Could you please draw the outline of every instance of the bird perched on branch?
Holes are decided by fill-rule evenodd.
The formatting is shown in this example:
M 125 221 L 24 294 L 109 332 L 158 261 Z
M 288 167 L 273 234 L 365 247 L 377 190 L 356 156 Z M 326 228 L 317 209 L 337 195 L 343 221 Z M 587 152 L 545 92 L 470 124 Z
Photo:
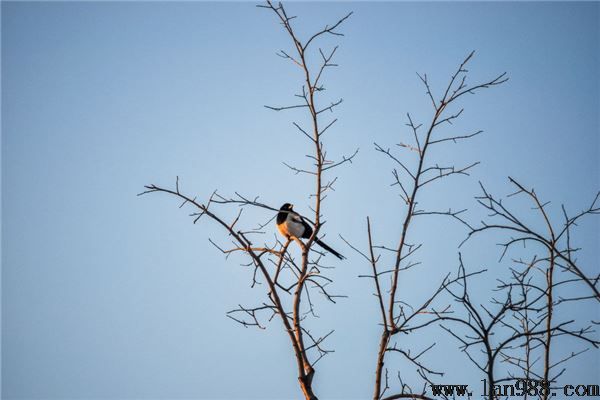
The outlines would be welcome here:
M 289 239 L 291 237 L 302 238 L 307 239 L 311 237 L 313 233 L 312 227 L 297 213 L 293 209 L 293 205 L 289 203 L 285 203 L 280 209 L 276 221 L 277 227 L 280 233 L 285 237 Z M 315 243 L 341 260 L 343 260 L 345 257 L 327 245 L 319 239 L 315 237 Z

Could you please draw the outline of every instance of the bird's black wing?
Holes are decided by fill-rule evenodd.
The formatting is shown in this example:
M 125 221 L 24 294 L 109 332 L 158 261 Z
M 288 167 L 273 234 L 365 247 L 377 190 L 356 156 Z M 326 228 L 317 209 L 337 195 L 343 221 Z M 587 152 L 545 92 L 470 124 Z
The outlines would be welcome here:
M 298 216 L 299 218 L 298 222 L 299 222 L 303 225 L 304 229 L 304 231 L 302 237 L 302 238 L 307 239 L 311 237 L 313 233 L 313 230 L 311 226 L 300 216 Z

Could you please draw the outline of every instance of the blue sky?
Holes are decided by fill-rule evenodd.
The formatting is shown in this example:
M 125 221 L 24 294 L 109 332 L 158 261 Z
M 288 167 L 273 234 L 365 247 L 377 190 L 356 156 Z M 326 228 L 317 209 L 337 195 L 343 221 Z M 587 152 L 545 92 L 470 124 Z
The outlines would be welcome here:
M 214 189 L 256 195 L 275 207 L 289 200 L 307 214 L 312 183 L 287 171 L 281 161 L 302 165 L 309 146 L 290 124 L 295 114 L 273 113 L 262 106 L 291 103 L 300 83 L 299 71 L 274 54 L 290 44 L 272 14 L 249 3 L 80 3 L 2 2 L 2 398 L 185 398 L 220 399 L 299 398 L 291 350 L 279 325 L 273 322 L 266 331 L 243 329 L 224 316 L 238 304 L 261 303 L 264 289 L 249 289 L 251 273 L 233 258 L 227 261 L 208 242 L 209 235 L 224 244 L 227 239 L 208 221 L 195 226 L 173 200 L 162 196 L 136 197 L 146 183 L 173 185 L 178 174 L 184 191 L 206 199 Z M 377 310 L 370 282 L 356 278 L 369 268 L 340 241 L 338 232 L 357 245 L 365 245 L 364 220 L 370 214 L 377 238 L 397 241 L 400 199 L 391 184 L 391 165 L 373 150 L 373 142 L 391 146 L 409 133 L 404 125 L 407 110 L 424 123 L 432 111 L 415 72 L 427 72 L 438 91 L 462 59 L 476 49 L 470 69 L 473 82 L 507 71 L 510 82 L 466 99 L 461 129 L 486 131 L 467 144 L 450 146 L 435 157 L 458 160 L 458 164 L 482 161 L 470 178 L 452 179 L 425 194 L 424 205 L 476 209 L 473 199 L 480 179 L 497 195 L 511 192 L 506 176 L 514 176 L 554 203 L 556 217 L 563 202 L 574 212 L 587 205 L 599 187 L 599 3 L 330 3 L 289 3 L 301 36 L 354 11 L 343 31 L 337 61 L 341 66 L 325 77 L 330 94 L 345 100 L 335 115 L 340 121 L 325 139 L 331 155 L 337 156 L 361 149 L 354 163 L 339 171 L 339 183 L 325 204 L 327 242 L 349 257 L 331 272 L 337 291 L 350 297 L 336 305 L 321 304 L 321 318 L 310 323 L 317 333 L 337 329 L 330 343 L 337 351 L 319 363 L 315 387 L 322 398 L 365 398 L 371 394 L 378 329 Z M 456 246 L 466 234 L 461 228 L 440 220 L 423 220 L 414 235 L 424 242 L 423 269 L 407 276 L 400 289 L 407 299 L 417 301 L 423 291 L 456 265 Z M 576 241 L 585 249 L 579 258 L 590 272 L 600 264 L 598 219 L 581 225 Z M 471 267 L 486 266 L 494 272 L 508 265 L 496 263 L 499 253 L 493 239 L 468 244 L 462 251 Z M 594 383 L 600 373 L 598 353 L 589 352 L 572 365 L 565 382 Z M 457 347 L 436 330 L 415 342 L 417 346 L 436 341 L 447 366 L 467 365 L 463 356 L 442 349 Z M 448 382 L 478 384 L 479 378 L 469 366 L 450 372 Z M 578 312 L 600 318 L 598 307 L 588 307 Z M 266 214 L 248 214 L 246 222 L 252 226 Z

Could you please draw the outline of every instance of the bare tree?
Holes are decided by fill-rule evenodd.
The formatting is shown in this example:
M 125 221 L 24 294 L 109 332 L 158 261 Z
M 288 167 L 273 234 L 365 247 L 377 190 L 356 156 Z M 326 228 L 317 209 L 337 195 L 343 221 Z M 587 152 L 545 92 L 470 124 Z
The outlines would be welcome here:
M 556 312 L 556 303 L 546 304 L 546 297 L 555 287 L 539 287 L 530 273 L 540 267 L 534 267 L 538 260 L 528 264 L 523 271 L 512 270 L 512 278 L 507 282 L 500 281 L 496 292 L 486 304 L 472 298 L 469 292 L 468 282 L 474 274 L 467 274 L 461 258 L 456 284 L 444 288 L 457 305 L 452 313 L 435 313 L 438 320 L 444 323 L 440 326 L 460 343 L 459 348 L 482 374 L 485 381 L 485 390 L 484 397 L 491 400 L 511 395 L 545 399 L 549 398 L 557 380 L 565 371 L 563 364 L 587 350 L 586 346 L 598 347 L 600 342 L 594 338 L 591 324 L 582 327 L 573 319 L 554 322 L 551 315 Z M 550 362 L 551 340 L 556 340 L 562 336 L 576 337 L 584 344 L 582 350 L 568 353 L 558 360 Z M 501 386 L 509 382 L 511 387 Z
M 374 281 L 380 312 L 381 333 L 375 371 L 375 383 L 373 399 L 425 398 L 425 385 L 417 392 L 403 382 L 400 373 L 398 377 L 401 385 L 400 393 L 387 395 L 389 388 L 388 371 L 385 366 L 388 355 L 399 354 L 415 366 L 426 383 L 430 381 L 430 376 L 443 374 L 425 365 L 421 360 L 421 356 L 434 346 L 429 346 L 416 354 L 400 347 L 395 343 L 391 343 L 393 338 L 412 333 L 429 325 L 436 321 L 436 315 L 443 315 L 446 310 L 434 310 L 430 309 L 435 298 L 444 291 L 447 286 L 455 281 L 445 277 L 438 288 L 417 306 L 410 305 L 408 299 L 399 299 L 397 292 L 401 272 L 420 265 L 414 259 L 415 253 L 421 248 L 421 244 L 414 243 L 409 239 L 411 227 L 418 216 L 439 215 L 449 216 L 463 222 L 460 215 L 464 210 L 456 211 L 444 211 L 426 210 L 419 208 L 419 199 L 423 190 L 441 179 L 456 175 L 468 175 L 470 171 L 478 162 L 458 167 L 454 165 L 440 165 L 429 159 L 430 149 L 449 143 L 462 141 L 479 135 L 482 131 L 449 136 L 440 136 L 438 132 L 442 126 L 451 124 L 463 114 L 463 108 L 456 108 L 459 101 L 467 94 L 473 94 L 481 90 L 502 84 L 509 78 L 503 73 L 488 81 L 474 84 L 467 83 L 467 65 L 475 53 L 471 53 L 464 60 L 451 77 L 440 98 L 434 94 L 426 74 L 418 75 L 424 86 L 431 103 L 433 113 L 428 125 L 418 124 L 407 113 L 407 125 L 410 131 L 410 141 L 399 142 L 397 146 L 415 156 L 408 162 L 406 154 L 400 157 L 390 148 L 375 144 L 375 149 L 386 156 L 394 163 L 395 167 L 392 171 L 394 179 L 393 184 L 399 187 L 400 195 L 405 204 L 400 222 L 401 230 L 396 247 L 374 243 L 372 239 L 371 222 L 367 222 L 368 249 L 366 253 L 352 247 L 368 259 L 373 274 L 364 275 Z M 393 268 L 380 269 L 382 252 L 393 257 Z M 388 288 L 384 286 L 382 280 L 386 276 L 391 276 Z
M 463 109 L 445 114 L 445 109 L 461 95 L 500 84 L 507 80 L 504 73 L 485 83 L 466 85 L 467 63 L 473 57 L 472 52 L 452 76 L 440 100 L 436 101 L 426 75 L 420 76 L 435 112 L 424 134 L 420 132 L 422 125 L 414 123 L 411 115 L 407 115 L 412 141 L 396 145 L 417 155 L 411 167 L 405 157 L 397 155 L 390 149 L 375 144 L 375 148 L 393 161 L 397 167 L 393 169 L 394 186 L 398 186 L 406 207 L 400 224 L 401 230 L 398 246 L 394 247 L 374 243 L 371 222 L 367 217 L 368 250 L 364 252 L 349 244 L 368 261 L 372 273 L 364 276 L 373 279 L 382 328 L 375 372 L 374 400 L 407 398 L 428 399 L 427 387 L 443 376 L 444 371 L 432 368 L 423 357 L 435 344 L 416 350 L 393 341 L 397 334 L 402 338 L 440 322 L 443 330 L 458 340 L 460 349 L 484 376 L 487 384 L 485 396 L 490 400 L 500 398 L 499 384 L 510 382 L 517 387 L 521 386 L 525 395 L 548 399 L 557 380 L 565 371 L 566 362 L 600 343 L 594 336 L 595 321 L 578 321 L 558 315 L 561 303 L 598 301 L 598 283 L 600 275 L 592 275 L 593 268 L 581 268 L 574 256 L 579 249 L 571 245 L 571 230 L 584 216 L 599 214 L 598 194 L 589 207 L 571 217 L 562 206 L 564 220 L 560 228 L 553 224 L 546 208 L 549 203 L 542 202 L 534 191 L 509 178 L 517 190 L 508 197 L 523 196 L 529 201 L 547 229 L 544 233 L 526 223 L 533 216 L 522 217 L 486 191 L 481 184 L 483 194 L 476 199 L 489 215 L 490 221 L 477 226 L 470 225 L 462 216 L 464 210 L 431 211 L 419 208 L 417 199 L 423 188 L 440 179 L 457 174 L 466 175 L 477 162 L 462 167 L 437 165 L 427 157 L 427 151 L 432 145 L 469 139 L 482 131 L 438 138 L 434 134 L 440 125 L 454 121 L 462 114 Z M 436 289 L 423 296 L 423 301 L 414 306 L 414 299 L 399 298 L 397 294 L 400 273 L 421 265 L 414 257 L 422 245 L 409 241 L 409 231 L 417 216 L 446 216 L 458 221 L 469 230 L 465 241 L 476 235 L 493 230 L 512 234 L 503 244 L 502 258 L 516 244 L 534 244 L 543 250 L 542 254 L 533 254 L 529 262 L 514 258 L 508 281 L 500 279 L 494 295 L 483 304 L 473 300 L 466 282 L 487 271 L 466 272 L 461 256 L 458 272 L 454 278 L 447 274 Z M 390 354 L 397 354 L 416 369 L 422 380 L 421 390 L 415 390 L 397 373 L 399 388 L 395 394 L 387 394 L 391 389 L 386 361 Z M 577 338 L 582 345 L 581 350 L 558 356 L 552 343 L 562 336 Z M 557 296 L 566 286 L 583 285 L 588 288 L 590 294 L 574 297 Z M 391 255 L 395 261 L 392 268 L 382 269 L 382 255 Z M 436 298 L 453 299 L 453 305 L 435 306 Z M 572 277 L 558 280 L 557 271 Z M 383 278 L 390 275 L 388 287 Z
M 310 122 L 308 127 L 292 122 L 297 131 L 307 138 L 313 150 L 306 156 L 313 161 L 311 167 L 298 167 L 286 164 L 295 174 L 307 174 L 314 178 L 315 187 L 312 195 L 314 216 L 305 220 L 313 226 L 313 235 L 305 242 L 297 238 L 289 238 L 283 242 L 278 239 L 258 245 L 257 235 L 264 234 L 263 228 L 273 221 L 277 208 L 259 201 L 259 197 L 251 198 L 237 193 L 233 196 L 226 196 L 214 192 L 205 203 L 181 192 L 178 178 L 174 189 L 165 188 L 154 184 L 148 185 L 142 194 L 155 193 L 166 193 L 182 201 L 180 207 L 191 205 L 196 211 L 191 214 L 195 223 L 203 217 L 207 217 L 217 223 L 232 240 L 233 246 L 225 247 L 210 239 L 211 243 L 227 256 L 237 252 L 245 254 L 250 261 L 246 266 L 253 268 L 252 288 L 262 280 L 267 286 L 267 300 L 256 306 L 239 306 L 227 313 L 230 318 L 246 327 L 253 326 L 264 329 L 264 320 L 278 316 L 294 350 L 300 387 L 306 399 L 317 400 L 313 386 L 316 362 L 332 351 L 324 347 L 324 341 L 332 334 L 333 330 L 321 336 L 314 335 L 307 327 L 306 317 L 315 315 L 312 292 L 320 293 L 329 301 L 335 303 L 337 298 L 341 296 L 330 293 L 328 286 L 333 281 L 322 273 L 328 267 L 321 262 L 323 254 L 312 248 L 324 222 L 322 205 L 337 178 L 331 175 L 331 170 L 352 161 L 359 150 L 338 160 L 330 160 L 324 147 L 323 136 L 335 123 L 338 119 L 324 120 L 325 112 L 332 112 L 341 103 L 342 99 L 323 105 L 317 101 L 318 94 L 326 90 L 323 81 L 326 70 L 337 65 L 333 61 L 337 46 L 329 51 L 316 47 L 320 38 L 327 35 L 342 36 L 338 28 L 352 13 L 348 14 L 332 25 L 327 26 L 303 40 L 298 37 L 292 25 L 293 16 L 289 16 L 283 5 L 267 1 L 265 5 L 257 6 L 273 12 L 292 42 L 292 51 L 281 50 L 277 55 L 292 62 L 302 73 L 301 92 L 295 95 L 299 103 L 286 106 L 264 106 L 271 110 L 278 111 L 297 109 L 306 110 Z M 267 221 L 257 227 L 249 229 L 242 228 L 242 213 L 248 206 L 268 211 Z M 240 207 L 234 220 L 228 221 L 222 216 L 220 207 Z M 289 251 L 292 241 L 301 249 L 301 257 L 298 261 Z M 308 62 L 309 54 L 321 60 L 316 65 Z
M 580 265 L 576 257 L 578 249 L 572 245 L 572 230 L 583 217 L 600 213 L 599 193 L 588 208 L 572 216 L 562 207 L 564 221 L 559 225 L 554 223 L 545 204 L 534 191 L 510 179 L 517 191 L 508 197 L 522 197 L 529 201 L 545 227 L 541 230 L 529 223 L 531 215 L 523 216 L 492 195 L 481 185 L 482 193 L 476 200 L 489 215 L 488 220 L 476 226 L 466 221 L 463 210 L 456 211 L 443 206 L 438 210 L 423 209 L 420 203 L 425 191 L 442 179 L 455 175 L 468 175 L 478 161 L 462 165 L 441 165 L 432 158 L 431 149 L 465 141 L 482 133 L 477 131 L 446 135 L 444 129 L 460 118 L 463 112 L 460 104 L 466 96 L 505 83 L 507 79 L 505 72 L 480 83 L 469 84 L 467 66 L 473 56 L 472 52 L 459 65 L 440 94 L 435 94 L 426 74 L 419 76 L 432 107 L 432 116 L 426 124 L 418 123 L 407 113 L 408 139 L 392 148 L 375 143 L 375 150 L 393 162 L 393 181 L 404 203 L 398 225 L 400 233 L 395 244 L 377 243 L 370 217 L 366 221 L 367 250 L 344 241 L 366 260 L 370 272 L 362 276 L 373 280 L 381 327 L 376 358 L 373 400 L 428 399 L 427 387 L 438 382 L 445 372 L 432 366 L 426 355 L 437 343 L 413 349 L 401 339 L 438 325 L 459 342 L 459 348 L 483 375 L 487 382 L 486 397 L 490 400 L 499 398 L 498 385 L 507 382 L 523 386 L 525 397 L 548 399 L 552 387 L 564 372 L 564 364 L 588 349 L 600 345 L 592 329 L 599 322 L 568 319 L 562 309 L 566 305 L 600 301 L 600 274 L 594 275 L 594 269 Z M 328 158 L 323 137 L 338 120 L 325 118 L 342 103 L 342 99 L 323 101 L 325 72 L 333 67 L 337 46 L 327 50 L 317 46 L 321 38 L 342 36 L 339 29 L 352 13 L 304 38 L 299 38 L 284 5 L 268 2 L 258 6 L 273 13 L 291 42 L 291 50 L 280 50 L 277 55 L 290 62 L 301 73 L 300 89 L 291 105 L 264 107 L 277 112 L 292 110 L 305 112 L 307 123 L 292 122 L 294 129 L 308 140 L 310 166 L 298 166 L 283 162 L 294 174 L 311 176 L 314 186 L 309 190 L 313 215 L 303 218 L 312 228 L 312 235 L 305 241 L 295 238 L 264 238 L 264 228 L 273 221 L 279 208 L 236 192 L 228 197 L 214 191 L 205 202 L 182 192 L 177 177 L 174 189 L 151 184 L 140 194 L 165 193 L 179 200 L 180 207 L 191 206 L 194 224 L 204 218 L 216 223 L 232 244 L 222 245 L 220 240 L 208 239 L 226 258 L 235 253 L 243 253 L 252 272 L 252 288 L 266 283 L 266 297 L 255 306 L 240 305 L 227 313 L 228 317 L 245 327 L 265 328 L 268 321 L 279 319 L 294 351 L 300 389 L 307 400 L 317 399 L 313 385 L 316 363 L 332 351 L 323 345 L 333 330 L 319 336 L 309 329 L 308 317 L 315 316 L 315 294 L 335 303 L 339 295 L 331 294 L 322 252 L 314 249 L 324 223 L 323 204 L 337 179 L 331 170 L 352 162 L 358 151 L 335 160 Z M 512 259 L 507 278 L 500 276 L 492 297 L 482 302 L 474 299 L 469 289 L 471 281 L 489 272 L 485 270 L 468 271 L 459 252 L 458 273 L 439 276 L 439 285 L 420 299 L 404 299 L 398 290 L 404 272 L 421 265 L 415 258 L 423 245 L 412 240 L 413 226 L 423 216 L 448 216 L 467 228 L 465 241 L 488 232 L 508 235 L 502 246 L 501 260 L 516 244 L 533 245 L 531 255 Z M 397 371 L 398 386 L 391 383 L 389 365 L 394 355 L 399 355 L 404 365 L 410 365 L 419 375 L 419 384 L 408 384 L 402 371 Z M 555 342 L 562 337 L 576 338 L 582 345 L 581 350 L 564 354 L 556 351 Z M 246 220 L 243 214 L 249 208 L 265 212 L 263 223 Z M 563 297 L 563 289 L 574 285 L 586 287 L 586 294 L 574 297 Z M 531 380 L 540 382 L 540 390 L 528 391 Z M 290 250 L 294 243 L 301 250 L 299 259 Z M 451 300 L 450 304 L 438 305 L 442 300 Z
M 501 84 L 507 80 L 504 73 L 484 83 L 468 85 L 466 65 L 472 57 L 471 52 L 452 76 L 440 100 L 436 100 L 426 75 L 420 76 L 433 107 L 433 115 L 425 131 L 407 115 L 412 141 L 398 143 L 397 147 L 416 155 L 412 160 L 405 155 L 398 155 L 390 148 L 375 144 L 375 149 L 392 160 L 396 167 L 392 170 L 394 181 L 406 206 L 399 224 L 401 228 L 398 246 L 374 243 L 371 220 L 367 218 L 367 252 L 347 243 L 367 260 L 371 273 L 363 276 L 373 280 L 382 329 L 379 343 L 375 373 L 374 400 L 388 400 L 405 398 L 428 399 L 427 386 L 435 384 L 445 372 L 429 365 L 424 356 L 436 343 L 417 350 L 402 345 L 400 339 L 440 323 L 443 330 L 458 340 L 460 349 L 483 375 L 486 382 L 486 399 L 498 399 L 503 393 L 498 385 L 510 382 L 513 389 L 521 387 L 525 396 L 548 399 L 557 380 L 565 371 L 566 362 L 600 343 L 593 335 L 596 322 L 567 319 L 558 313 L 561 304 L 573 302 L 598 301 L 598 283 L 600 275 L 592 275 L 593 268 L 581 268 L 574 256 L 579 249 L 571 245 L 571 230 L 584 216 L 599 214 L 598 194 L 589 207 L 571 217 L 562 206 L 564 222 L 560 228 L 553 224 L 546 208 L 549 203 L 542 202 L 533 189 L 527 189 L 513 179 L 509 178 L 517 190 L 508 197 L 521 196 L 528 200 L 547 229 L 544 233 L 526 223 L 533 215 L 521 216 L 482 188 L 483 194 L 476 199 L 488 214 L 490 221 L 477 226 L 470 225 L 463 216 L 464 210 L 426 210 L 419 207 L 422 189 L 443 178 L 453 175 L 466 175 L 478 162 L 461 167 L 440 165 L 428 157 L 428 149 L 441 144 L 465 140 L 479 135 L 482 131 L 441 137 L 435 134 L 444 123 L 452 124 L 463 112 L 462 108 L 452 111 L 446 111 L 462 95 Z M 528 262 L 513 258 L 508 281 L 497 277 L 499 283 L 491 299 L 480 302 L 472 299 L 467 282 L 486 271 L 467 272 L 460 255 L 457 275 L 443 277 L 439 286 L 416 303 L 397 295 L 401 273 L 421 265 L 414 257 L 421 245 L 410 240 L 410 231 L 417 216 L 450 216 L 468 229 L 466 240 L 488 231 L 511 234 L 501 245 L 503 249 L 501 259 L 516 244 L 536 244 L 543 252 L 531 254 Z M 413 389 L 398 370 L 399 389 L 392 395 L 387 361 L 393 353 L 402 356 L 406 364 L 416 368 L 422 382 L 420 389 Z M 576 338 L 582 345 L 582 350 L 561 354 L 557 360 L 553 342 L 562 336 Z M 556 295 L 569 285 L 585 285 L 590 294 L 574 297 Z M 391 256 L 394 261 L 392 268 L 379 267 L 386 264 L 385 256 Z M 448 298 L 454 301 L 441 307 L 435 301 Z M 572 277 L 558 280 L 557 271 Z M 388 287 L 383 278 L 390 276 Z M 450 398 L 450 394 L 441 394 L 445 398 Z
M 470 230 L 466 240 L 482 233 L 495 230 L 511 235 L 501 244 L 501 261 L 515 244 L 528 244 L 529 258 L 512 258 L 511 276 L 506 280 L 498 279 L 497 291 L 504 293 L 504 301 L 493 298 L 489 306 L 477 305 L 468 294 L 466 278 L 462 279 L 462 290 L 459 294 L 447 287 L 447 291 L 465 313 L 459 316 L 437 315 L 440 320 L 451 321 L 463 326 L 473 335 L 462 337 L 455 330 L 444 328 L 461 342 L 461 349 L 487 377 L 487 399 L 496 399 L 502 394 L 494 390 L 497 384 L 508 382 L 526 384 L 530 390 L 525 396 L 548 399 L 559 378 L 565 371 L 565 363 L 586 351 L 591 347 L 598 348 L 600 343 L 593 335 L 595 322 L 572 319 L 568 310 L 562 311 L 564 305 L 598 301 L 597 290 L 598 276 L 590 277 L 578 263 L 574 255 L 579 250 L 571 245 L 571 231 L 577 222 L 588 216 L 600 213 L 598 202 L 600 193 L 596 195 L 590 206 L 570 218 L 562 205 L 564 221 L 561 226 L 553 223 L 547 208 L 550 203 L 541 201 L 534 189 L 527 189 L 512 178 L 508 178 L 516 191 L 507 197 L 522 197 L 531 204 L 546 232 L 541 232 L 532 226 L 531 215 L 527 214 L 528 219 L 492 195 L 481 185 L 482 195 L 477 197 L 478 202 L 488 213 L 490 221 L 483 222 L 477 227 L 469 226 Z M 576 339 L 582 345 L 579 351 L 559 352 L 554 344 L 563 336 Z M 573 293 L 573 286 L 587 288 L 590 294 L 563 297 L 561 293 Z M 477 362 L 470 350 L 482 345 L 485 363 Z M 500 363 L 505 364 L 501 375 L 496 372 Z
M 537 211 L 545 225 L 547 232 L 541 232 L 529 225 L 516 211 L 512 211 L 504 205 L 502 201 L 495 198 L 487 192 L 481 184 L 483 194 L 477 198 L 479 203 L 489 212 L 494 221 L 471 229 L 467 238 L 486 231 L 503 231 L 515 235 L 501 245 L 503 249 L 502 258 L 514 244 L 526 244 L 530 243 L 540 245 L 548 252 L 549 268 L 549 287 L 553 280 L 553 272 L 556 266 L 573 275 L 575 280 L 579 281 L 588 287 L 590 294 L 576 300 L 594 299 L 600 303 L 600 292 L 599 288 L 600 272 L 593 276 L 583 270 L 577 263 L 576 254 L 580 249 L 571 247 L 571 231 L 582 218 L 591 215 L 600 214 L 599 193 L 595 197 L 590 206 L 573 216 L 569 216 L 564 205 L 561 207 L 564 219 L 562 226 L 556 228 L 545 208 L 551 203 L 544 202 L 539 199 L 534 189 L 528 189 L 509 176 L 510 183 L 515 187 L 516 191 L 509 196 L 525 196 L 530 202 L 533 209 Z M 552 295 L 550 291 L 550 304 L 552 299 Z

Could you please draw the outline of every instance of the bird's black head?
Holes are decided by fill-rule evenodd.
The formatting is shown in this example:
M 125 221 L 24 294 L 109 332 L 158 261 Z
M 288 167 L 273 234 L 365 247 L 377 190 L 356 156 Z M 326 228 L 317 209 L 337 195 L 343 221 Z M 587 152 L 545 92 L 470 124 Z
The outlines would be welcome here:
M 280 211 L 292 211 L 293 209 L 293 205 L 289 203 L 286 203 L 281 206 Z

